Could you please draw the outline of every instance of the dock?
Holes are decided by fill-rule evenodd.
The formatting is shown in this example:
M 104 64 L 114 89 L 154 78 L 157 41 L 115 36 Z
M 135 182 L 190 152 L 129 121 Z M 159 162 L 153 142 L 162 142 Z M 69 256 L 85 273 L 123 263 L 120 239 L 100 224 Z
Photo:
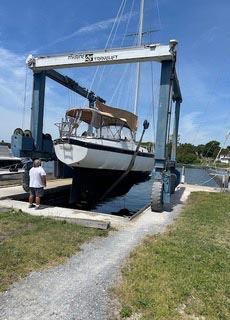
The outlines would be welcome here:
M 107 229 L 114 226 L 115 228 L 124 226 L 134 220 L 138 218 L 138 215 L 151 211 L 150 204 L 146 204 L 146 206 L 132 217 L 123 217 L 102 213 L 97 213 L 89 211 L 54 206 L 42 205 L 41 210 L 34 210 L 34 208 L 28 208 L 28 201 L 24 201 L 28 198 L 28 194 L 23 190 L 22 186 L 13 186 L 9 187 L 0 187 L 0 207 L 18 210 L 34 216 L 43 216 L 78 224 L 82 226 L 103 229 Z M 165 211 L 168 212 L 176 209 L 185 203 L 190 193 L 198 191 L 213 192 L 221 192 L 220 188 L 207 187 L 203 186 L 184 184 L 180 184 L 176 189 L 172 197 L 172 202 L 170 207 L 165 206 Z M 64 191 L 71 186 L 71 179 L 56 179 L 54 180 L 49 180 L 45 189 L 45 194 L 51 193 L 55 194 L 59 189 Z

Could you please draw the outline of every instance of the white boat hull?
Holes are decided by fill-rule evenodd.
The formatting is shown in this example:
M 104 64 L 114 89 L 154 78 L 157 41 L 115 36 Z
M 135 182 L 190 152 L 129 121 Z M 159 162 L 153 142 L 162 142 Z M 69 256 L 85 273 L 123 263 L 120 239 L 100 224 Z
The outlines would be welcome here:
M 146 149 L 141 148 L 137 155 L 133 166 L 127 171 L 136 149 L 136 143 L 129 141 L 116 141 L 92 138 L 81 138 L 61 139 L 54 141 L 54 146 L 56 155 L 59 160 L 66 165 L 72 168 L 72 184 L 69 202 L 75 205 L 86 206 L 102 199 L 106 196 L 115 196 L 127 193 L 134 184 L 145 181 L 149 178 L 154 166 L 154 156 L 146 151 Z
M 56 155 L 59 160 L 70 167 L 79 168 L 103 170 L 126 171 L 129 165 L 136 148 L 135 144 L 131 142 L 106 141 L 102 139 L 82 139 L 81 140 L 77 139 L 73 139 L 68 142 L 64 142 L 56 141 L 54 145 Z M 131 170 L 137 172 L 152 172 L 154 165 L 154 159 L 153 154 L 148 153 L 142 148 L 137 154 L 134 165 Z

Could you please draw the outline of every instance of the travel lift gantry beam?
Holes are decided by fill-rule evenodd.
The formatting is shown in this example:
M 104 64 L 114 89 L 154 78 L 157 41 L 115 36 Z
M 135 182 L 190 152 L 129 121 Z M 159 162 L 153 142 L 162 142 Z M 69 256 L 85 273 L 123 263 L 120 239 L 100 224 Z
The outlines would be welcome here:
M 25 157 L 34 159 L 36 158 L 40 158 L 47 161 L 52 160 L 56 160 L 55 153 L 53 147 L 53 143 L 49 134 L 43 134 L 44 99 L 45 97 L 45 88 L 46 76 L 73 91 L 77 93 L 85 98 L 89 100 L 89 107 L 94 106 L 94 102 L 97 100 L 105 104 L 105 100 L 100 97 L 95 95 L 94 91 L 89 91 L 81 86 L 76 82 L 72 79 L 67 76 L 61 74 L 54 70 L 45 70 L 37 72 L 35 71 L 33 75 L 33 89 L 31 113 L 31 119 L 30 130 L 25 130 L 25 132 L 19 128 L 15 129 L 14 133 L 11 138 L 11 146 L 13 154 L 19 157 Z
M 176 72 L 176 47 L 178 42 L 171 39 L 168 45 L 153 44 L 136 47 L 95 51 L 36 57 L 29 55 L 27 59 L 27 65 L 34 71 L 34 80 L 31 123 L 33 140 L 35 145 L 35 155 L 42 154 L 47 158 L 49 153 L 52 154 L 50 148 L 46 149 L 46 145 L 42 133 L 44 103 L 45 85 L 45 76 L 56 72 L 53 69 L 102 65 L 152 61 L 161 62 L 161 76 L 157 127 L 155 147 L 155 165 L 153 177 L 153 183 L 151 205 L 152 211 L 161 211 L 164 203 L 170 203 L 171 196 L 179 182 L 179 173 L 176 169 L 176 150 L 178 135 L 178 130 L 180 106 L 182 99 L 179 83 Z M 173 140 L 171 159 L 168 156 L 168 142 L 172 109 L 172 102 L 176 102 L 175 109 Z M 20 156 L 31 154 L 25 151 L 21 153 L 16 153 Z M 15 149 L 23 149 L 22 143 L 19 143 Z M 16 137 L 12 136 L 12 142 L 15 142 Z

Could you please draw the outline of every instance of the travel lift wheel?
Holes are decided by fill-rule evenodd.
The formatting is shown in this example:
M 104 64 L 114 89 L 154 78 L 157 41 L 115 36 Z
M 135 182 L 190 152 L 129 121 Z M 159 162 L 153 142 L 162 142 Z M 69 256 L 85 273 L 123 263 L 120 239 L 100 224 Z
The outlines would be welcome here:
M 16 128 L 14 131 L 14 135 L 19 135 L 23 136 L 23 130 L 20 128 Z
M 161 212 L 163 209 L 163 182 L 161 181 L 155 181 L 153 182 L 152 191 L 151 208 L 152 211 Z

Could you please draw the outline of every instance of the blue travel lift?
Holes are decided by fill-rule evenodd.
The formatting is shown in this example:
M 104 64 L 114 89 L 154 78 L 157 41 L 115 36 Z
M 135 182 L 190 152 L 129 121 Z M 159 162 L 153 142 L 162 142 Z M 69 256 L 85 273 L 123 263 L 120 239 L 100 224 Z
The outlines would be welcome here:
M 155 163 L 153 175 L 152 197 L 151 202 L 151 207 L 152 211 L 162 211 L 164 204 L 171 204 L 171 196 L 180 182 L 180 173 L 176 168 L 176 152 L 178 137 L 179 118 L 180 110 L 180 105 L 182 101 L 182 98 L 175 68 L 175 61 L 162 61 L 161 71 L 160 92 L 159 96 L 158 111 L 157 125 L 155 147 Z M 170 123 L 172 112 L 172 102 L 175 102 L 174 129 L 173 127 L 171 158 L 169 158 L 168 152 L 168 148 L 170 129 Z
M 43 128 L 44 106 L 46 77 L 50 78 L 64 86 L 88 99 L 89 106 L 93 106 L 96 100 L 105 101 L 92 92 L 82 87 L 72 79 L 57 72 L 54 69 L 60 68 L 95 65 L 133 62 L 148 61 L 156 61 L 161 63 L 161 75 L 157 125 L 155 147 L 155 165 L 153 173 L 153 180 L 151 204 L 152 211 L 162 211 L 164 204 L 171 204 L 171 197 L 180 181 L 180 174 L 176 167 L 176 150 L 178 138 L 178 131 L 180 108 L 182 98 L 179 83 L 176 72 L 176 52 L 175 48 L 177 44 L 177 40 L 171 40 L 168 46 L 153 45 L 138 47 L 135 52 L 135 48 L 114 51 L 112 56 L 112 49 L 108 54 L 108 50 L 104 51 L 87 54 L 56 55 L 54 61 L 52 56 L 47 57 L 36 58 L 29 56 L 27 60 L 27 64 L 33 71 L 33 89 L 31 115 L 31 129 L 23 132 L 21 128 L 16 128 L 11 138 L 11 145 L 14 156 L 30 159 L 40 158 L 45 161 L 57 160 L 55 154 L 51 137 L 49 133 L 43 134 Z M 175 101 L 174 127 L 173 132 L 171 157 L 169 160 L 168 151 L 168 146 L 170 130 L 170 125 L 172 113 L 172 106 Z M 62 170 L 59 169 L 57 175 L 68 176 L 68 167 L 61 163 Z M 58 57 L 61 57 L 61 63 L 57 63 Z M 127 50 L 127 57 L 123 58 L 125 51 Z M 97 55 L 101 58 L 92 58 Z M 118 58 L 121 52 L 122 58 Z M 143 50 L 144 54 L 138 52 Z M 149 53 L 150 57 L 145 58 Z M 103 59 L 104 56 L 109 58 Z

